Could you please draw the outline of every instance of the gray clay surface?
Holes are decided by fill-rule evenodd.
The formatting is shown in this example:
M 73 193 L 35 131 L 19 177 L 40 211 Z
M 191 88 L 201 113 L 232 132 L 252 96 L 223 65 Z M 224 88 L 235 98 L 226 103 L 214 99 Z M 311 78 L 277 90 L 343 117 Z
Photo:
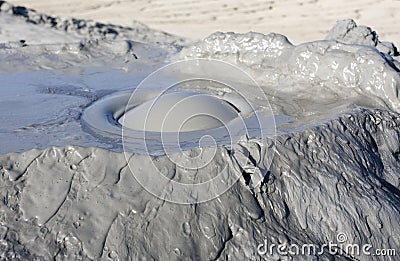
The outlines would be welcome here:
M 2 94 L 0 98 L 0 259 L 5 260 L 383 260 L 381 256 L 373 256 L 323 253 L 319 255 L 259 255 L 256 247 L 266 239 L 271 243 L 314 244 L 318 246 L 336 239 L 338 233 L 346 233 L 348 242 L 362 245 L 368 243 L 375 248 L 400 249 L 400 105 L 399 96 L 400 80 L 398 54 L 392 43 L 382 43 L 370 28 L 356 25 L 352 20 L 339 21 L 331 30 L 325 40 L 293 45 L 282 35 L 216 33 L 197 43 L 156 31 L 139 24 L 132 28 L 101 24 L 83 20 L 65 20 L 44 15 L 0 1 L 0 83 Z M 188 170 L 168 160 L 166 154 L 152 158 L 172 181 L 163 185 L 162 190 L 167 196 L 174 188 L 172 182 L 201 182 L 222 167 L 228 176 L 237 176 L 240 180 L 218 198 L 197 204 L 177 204 L 155 197 L 140 185 L 131 171 L 147 177 L 152 169 L 146 167 L 148 156 L 136 152 L 123 153 L 121 140 L 113 140 L 104 133 L 87 131 L 81 117 L 86 109 L 100 99 L 116 93 L 132 89 L 150 73 L 170 62 L 194 58 L 213 58 L 233 63 L 253 77 L 267 95 L 276 119 L 276 132 L 265 139 L 246 137 L 229 147 L 221 146 L 215 150 L 215 156 L 204 169 Z M 254 97 L 250 102 L 262 106 L 265 102 Z M 191 197 L 190 191 L 182 191 L 181 197 Z M 205 93 L 213 93 L 214 89 L 202 88 Z M 175 152 L 176 159 L 186 152 Z M 243 87 L 251 93 L 252 85 Z M 398 260 L 395 256 L 384 260 Z M 148 180 L 154 185 L 159 180 Z

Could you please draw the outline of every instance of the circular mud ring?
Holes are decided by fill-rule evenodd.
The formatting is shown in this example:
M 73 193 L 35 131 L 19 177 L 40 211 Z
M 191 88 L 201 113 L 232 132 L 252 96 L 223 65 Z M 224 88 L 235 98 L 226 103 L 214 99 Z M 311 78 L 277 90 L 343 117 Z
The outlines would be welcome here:
M 276 134 L 275 119 L 266 96 L 253 79 L 237 67 L 221 61 L 200 59 L 173 63 L 161 68 L 150 75 L 131 91 L 123 91 L 106 96 L 94 103 L 85 110 L 81 120 L 85 129 L 108 142 L 122 142 L 123 147 L 128 166 L 138 182 L 148 191 L 158 197 L 176 203 L 190 204 L 207 201 L 216 197 L 227 190 L 238 180 L 243 170 L 249 165 L 250 153 L 241 142 L 249 142 L 249 140 L 261 140 Z M 263 166 L 268 169 L 273 157 L 273 152 L 267 152 L 272 154 L 263 159 Z M 176 173 L 181 171 L 187 176 L 176 177 Z M 255 182 L 259 182 L 264 178 L 259 175 Z M 242 169 L 238 171 L 232 171 L 236 168 Z M 164 191 L 168 188 L 169 192 Z
M 82 123 L 85 130 L 106 142 L 115 142 L 121 139 L 123 129 L 126 136 L 129 136 L 131 142 L 134 143 L 136 138 L 141 143 L 144 133 L 151 141 L 157 137 L 175 137 L 179 135 L 192 138 L 186 142 L 190 143 L 194 137 L 199 137 L 199 140 L 206 136 L 219 140 L 218 144 L 228 144 L 224 140 L 225 134 L 220 131 L 230 126 L 239 126 L 244 130 L 245 126 L 238 122 L 244 115 L 251 116 L 252 108 L 248 104 L 241 102 L 228 94 L 224 98 L 208 94 L 188 91 L 181 91 L 168 93 L 154 97 L 157 94 L 153 92 L 143 92 L 139 95 L 136 94 L 132 99 L 133 91 L 122 91 L 106 96 L 95 102 L 84 111 L 82 118 Z M 143 153 L 143 150 L 138 149 L 132 152 Z M 203 140 L 202 145 L 210 144 Z M 157 153 L 152 153 L 153 149 L 149 154 L 159 154 Z M 180 143 L 185 143 L 182 139 Z M 146 150 L 146 154 L 150 151 Z

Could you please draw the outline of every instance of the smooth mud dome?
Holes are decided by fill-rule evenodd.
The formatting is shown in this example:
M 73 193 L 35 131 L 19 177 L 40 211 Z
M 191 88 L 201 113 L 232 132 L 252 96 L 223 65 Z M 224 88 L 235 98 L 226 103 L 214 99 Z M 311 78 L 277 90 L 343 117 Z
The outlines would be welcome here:
M 398 256 L 353 255 L 343 248 L 335 253 L 326 251 L 316 254 L 285 254 L 260 250 L 259 245 L 267 240 L 269 244 L 313 244 L 320 248 L 330 242 L 336 242 L 340 233 L 345 234 L 347 243 L 362 246 L 369 243 L 373 249 L 400 249 L 400 80 L 398 51 L 393 44 L 379 41 L 377 34 L 368 27 L 358 26 L 351 20 L 338 21 L 324 40 L 292 45 L 284 35 L 249 33 L 245 34 L 217 33 L 195 43 L 139 25 L 132 28 L 101 24 L 84 20 L 65 20 L 44 15 L 0 1 L 0 21 L 13 26 L 1 26 L 0 51 L 0 154 L 0 259 L 5 260 L 397 260 Z M 117 121 L 113 127 L 105 119 L 108 112 L 117 112 L 130 98 L 126 95 L 151 73 L 169 63 L 193 58 L 214 59 L 233 64 L 255 79 L 269 100 L 256 95 L 251 82 L 239 82 L 242 92 L 256 108 L 271 108 L 276 128 L 265 137 L 246 135 L 228 145 L 196 147 L 189 144 L 180 151 L 149 156 L 140 149 L 124 152 L 124 140 L 118 133 L 121 128 Z M 190 91 L 225 97 L 233 105 L 239 104 L 222 88 L 211 85 L 193 87 Z M 221 173 L 224 184 L 198 190 L 180 189 L 175 183 L 201 184 Z M 234 75 L 209 69 L 223 78 L 232 79 Z M 179 74 L 191 76 L 190 68 L 183 68 Z M 158 169 L 166 179 L 153 178 Z M 142 104 L 152 98 L 143 94 Z
M 143 131 L 170 132 L 183 132 L 212 129 L 223 126 L 238 117 L 238 112 L 231 106 L 227 103 L 211 96 L 198 93 L 188 92 L 176 92 L 167 94 L 153 100 L 148 101 L 126 112 L 120 120 L 121 124 L 129 128 Z

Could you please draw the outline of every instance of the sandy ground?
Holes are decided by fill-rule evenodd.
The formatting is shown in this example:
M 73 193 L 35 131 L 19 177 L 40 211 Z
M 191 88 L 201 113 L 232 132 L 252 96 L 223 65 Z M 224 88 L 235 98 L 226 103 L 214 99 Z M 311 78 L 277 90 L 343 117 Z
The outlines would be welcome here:
M 294 43 L 322 39 L 337 20 L 348 18 L 354 18 L 358 24 L 368 25 L 378 32 L 381 40 L 392 41 L 398 45 L 400 44 L 400 20 L 397 15 L 400 10 L 400 0 L 355 0 L 351 1 L 343 0 L 334 1 L 328 0 L 311 0 L 307 1 L 291 0 L 270 1 L 260 0 L 245 1 L 237 0 L 205 0 L 201 1 L 189 0 L 117 0 L 93 0 L 89 1 L 73 0 L 50 1 L 44 0 L 10 0 L 9 3 L 21 5 L 33 8 L 40 12 L 63 16 L 71 16 L 79 18 L 84 18 L 130 26 L 133 20 L 138 20 L 156 29 L 191 38 L 202 38 L 218 30 L 240 32 L 254 31 L 264 33 L 275 32 L 284 34 Z

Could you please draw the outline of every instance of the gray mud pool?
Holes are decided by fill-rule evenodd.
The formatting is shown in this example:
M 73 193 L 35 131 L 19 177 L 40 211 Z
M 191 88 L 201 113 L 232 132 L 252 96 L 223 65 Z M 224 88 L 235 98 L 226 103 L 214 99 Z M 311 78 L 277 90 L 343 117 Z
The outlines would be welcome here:
M 0 20 L 14 25 L 19 34 L 35 29 L 43 36 L 40 42 L 30 43 L 35 37 L 27 33 L 27 41 L 5 41 L 0 44 L 0 259 L 5 260 L 383 260 L 376 252 L 386 250 L 385 260 L 397 260 L 393 251 L 400 251 L 400 98 L 400 61 L 396 47 L 391 43 L 379 41 L 377 34 L 367 27 L 357 25 L 351 20 L 338 21 L 324 40 L 294 45 L 282 34 L 216 33 L 195 43 L 143 27 L 134 29 L 90 23 L 82 20 L 78 30 L 76 20 L 56 20 L 29 10 L 25 12 L 0 0 Z M 301 251 L 304 245 L 314 247 L 316 251 Z M 336 244 L 333 250 L 324 246 L 330 242 Z M 358 252 L 348 246 L 359 246 Z

